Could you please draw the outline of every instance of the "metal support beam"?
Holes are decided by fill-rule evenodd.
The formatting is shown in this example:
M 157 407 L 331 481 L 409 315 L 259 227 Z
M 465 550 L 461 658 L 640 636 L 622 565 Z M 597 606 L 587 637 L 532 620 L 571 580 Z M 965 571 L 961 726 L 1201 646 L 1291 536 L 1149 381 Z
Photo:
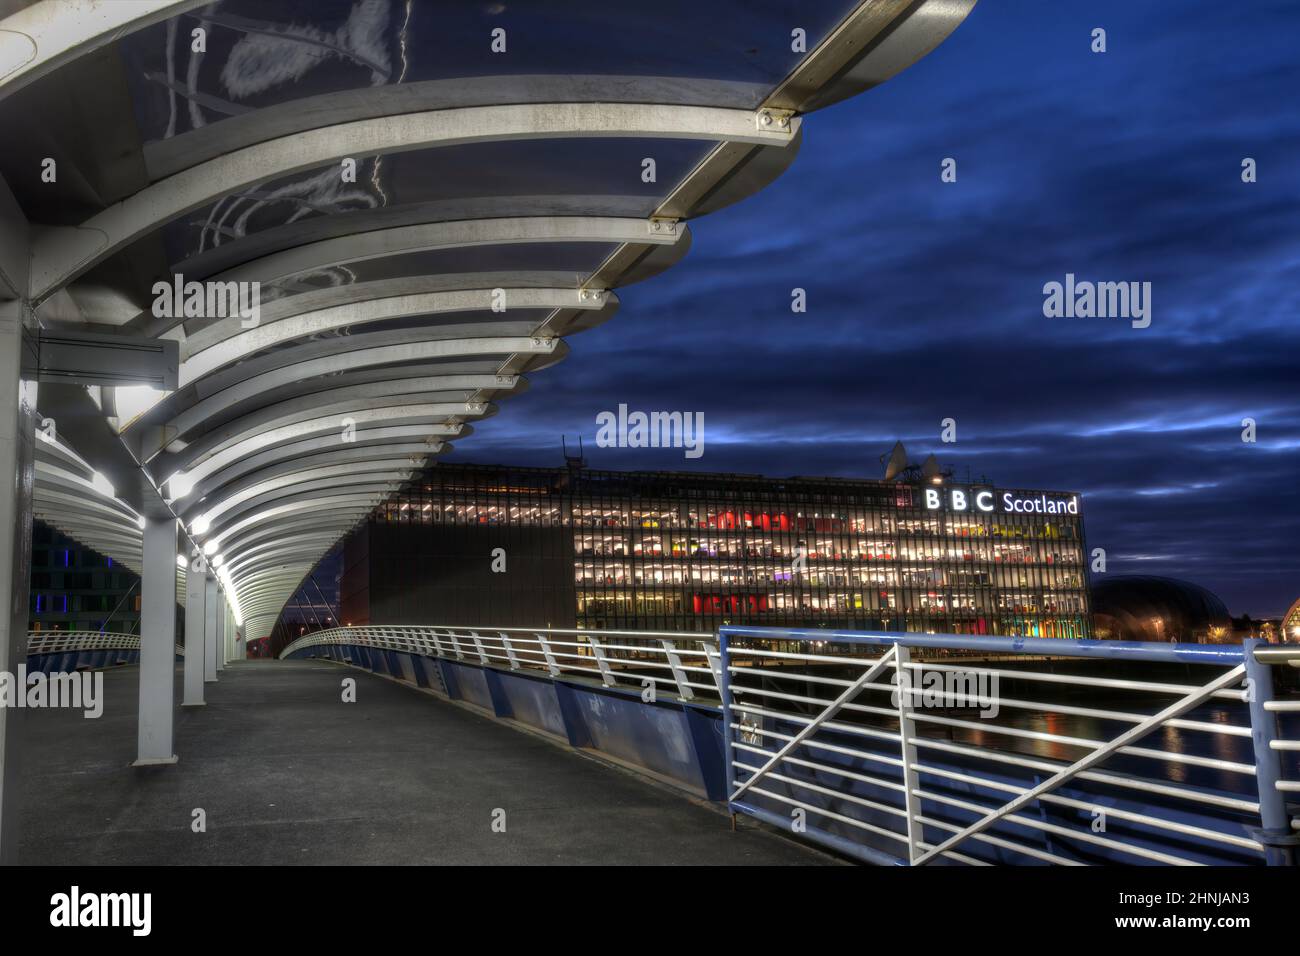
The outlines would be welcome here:
M 496 105 L 405 113 L 327 126 L 247 146 L 172 175 L 111 206 L 76 227 L 52 229 L 38 237 L 34 251 L 31 283 L 33 300 L 41 301 L 133 240 L 196 208 L 263 182 L 335 163 L 343 158 L 494 141 L 581 137 L 616 137 L 686 139 L 784 146 L 795 140 L 800 119 L 783 115 L 766 123 L 753 111 L 712 107 L 655 104 L 570 102 Z
M 203 690 L 204 676 L 204 646 L 206 587 L 206 562 L 200 557 L 195 557 L 190 563 L 186 577 L 185 623 L 185 650 L 182 707 L 196 707 L 205 705 Z
M 217 585 L 214 578 L 207 576 L 205 580 L 204 648 L 204 681 L 212 683 L 217 682 L 217 654 L 216 635 L 217 631 L 218 595 Z
M 215 661 L 215 666 L 219 676 L 224 670 L 226 659 L 225 647 L 227 610 L 227 601 L 223 590 L 218 589 L 217 594 L 216 627 L 216 633 L 214 649 Z
M 923 828 L 920 821 L 921 811 L 920 801 L 915 792 L 919 786 L 918 774 L 915 769 L 918 758 L 914 741 L 917 734 L 916 723 L 913 717 L 915 700 L 908 666 L 911 660 L 909 648 L 897 643 L 894 648 L 896 668 L 895 680 L 898 699 L 899 739 L 902 762 L 901 772 L 903 783 L 909 863 L 915 860 L 921 851 L 924 838 Z
M 178 522 L 173 518 L 146 518 L 143 534 L 143 558 L 138 718 L 138 748 L 135 766 L 176 763 L 177 759 L 173 749 L 173 710 L 174 704 L 176 573 Z
M 1243 642 L 1248 683 L 1247 701 L 1249 705 L 1261 825 L 1255 836 L 1264 845 L 1267 864 L 1274 866 L 1296 866 L 1298 838 L 1293 831 L 1285 795 L 1276 785 L 1284 778 L 1280 753 L 1271 746 L 1279 736 L 1277 715 L 1267 707 L 1274 698 L 1272 666 L 1258 660 L 1254 652 L 1267 642 L 1251 639 Z
M 63 65 L 120 37 L 171 16 L 204 5 L 208 0 L 83 0 L 74 7 L 63 0 L 39 0 L 0 20 L 0 97 L 6 96 Z
M 26 657 L 32 539 L 32 499 L 34 483 L 34 437 L 37 420 L 35 371 L 35 334 L 26 303 L 20 300 L 0 301 L 0 610 L 0 669 L 15 675 Z M 17 851 L 18 747 L 23 709 L 0 706 L 0 864 L 14 863 Z

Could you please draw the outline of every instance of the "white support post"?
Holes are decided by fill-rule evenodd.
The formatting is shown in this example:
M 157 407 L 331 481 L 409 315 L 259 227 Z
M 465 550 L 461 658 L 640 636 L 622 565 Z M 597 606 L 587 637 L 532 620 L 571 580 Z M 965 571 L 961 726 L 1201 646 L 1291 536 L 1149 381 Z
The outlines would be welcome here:
M 218 587 L 217 596 L 215 649 L 215 666 L 219 676 L 224 670 L 226 660 L 225 647 L 226 623 L 226 601 L 224 591 Z
M 712 673 L 719 696 L 721 698 L 723 683 L 720 648 L 716 642 L 708 641 L 700 641 L 706 653 L 706 659 Z
M 205 580 L 204 650 L 204 682 L 213 683 L 217 681 L 217 630 L 218 596 L 217 584 L 214 578 L 207 576 Z
M 554 677 L 559 676 L 561 672 L 546 637 L 541 633 L 536 633 L 540 646 L 550 674 Z
M 228 666 L 233 660 L 232 640 L 233 634 L 233 623 L 229 605 L 229 600 L 227 597 L 223 602 L 223 649 L 224 663 Z
M 915 792 L 919 787 L 918 773 L 915 769 L 918 759 L 916 745 L 912 742 L 917 736 L 915 721 L 912 716 L 914 707 L 913 690 L 917 683 L 908 670 L 910 659 L 910 649 L 900 644 L 895 644 L 895 662 L 902 777 L 904 788 L 904 804 L 908 842 L 909 863 L 914 863 L 922 851 L 923 831 L 919 818 L 921 812 L 920 801 Z
M 614 686 L 615 680 L 612 672 L 604 656 L 602 647 L 595 638 L 589 635 L 588 642 L 592 649 L 602 677 L 603 684 L 606 686 Z
M 472 631 L 471 636 L 481 665 L 485 667 L 489 665 L 489 659 L 487 655 L 483 644 L 480 637 L 476 631 Z
M 35 333 L 29 326 L 30 311 L 22 299 L 6 299 L 5 281 L 0 281 L 0 610 L 0 670 L 14 675 L 26 663 L 32 535 L 32 492 L 34 481 L 34 435 L 38 419 L 36 411 L 36 383 L 25 369 L 35 364 Z M 19 766 L 18 755 L 23 709 L 0 706 L 0 865 L 17 862 Z M 12 238 L 22 251 L 26 248 L 26 228 L 6 231 L 12 210 L 15 224 L 22 220 L 6 190 L 0 183 L 0 239 L 7 245 Z M 19 295 L 26 292 L 26 256 L 18 256 L 14 267 L 23 269 L 21 276 L 4 267 L 0 279 L 17 283 Z M 0 265 L 9 266 L 7 255 Z
M 173 746 L 176 590 L 176 566 L 178 523 L 174 517 L 158 518 L 146 516 L 143 534 L 143 572 L 141 582 L 141 633 L 139 672 L 137 756 L 134 766 L 171 764 L 177 761 Z
M 683 666 L 681 658 L 673 641 L 664 638 L 661 642 L 671 672 L 676 683 L 679 697 L 683 700 L 692 700 L 694 696 L 693 690 L 687 683 L 688 679 L 687 674 Z
M 505 632 L 499 632 L 500 638 L 508 659 L 511 670 L 518 670 L 520 666 L 514 650 Z
M 204 647 L 206 584 L 206 563 L 201 556 L 191 560 L 186 572 L 185 633 L 185 646 L 182 707 L 204 706 Z

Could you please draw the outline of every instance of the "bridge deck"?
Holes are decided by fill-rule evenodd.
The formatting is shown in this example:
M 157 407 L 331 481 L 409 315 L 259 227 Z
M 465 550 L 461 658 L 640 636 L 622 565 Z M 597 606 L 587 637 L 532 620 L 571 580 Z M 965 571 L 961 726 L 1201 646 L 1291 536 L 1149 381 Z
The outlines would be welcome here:
M 67 710 L 25 711 L 20 862 L 36 864 L 547 864 L 818 864 L 828 859 L 747 821 L 733 834 L 725 817 L 698 802 L 466 710 L 369 674 L 315 661 L 247 662 L 227 666 L 219 684 L 207 686 L 208 706 L 177 714 L 176 766 L 134 769 L 137 668 L 125 667 L 105 673 L 105 714 L 95 721 Z M 358 702 L 342 704 L 339 684 L 345 675 L 357 678 Z M 493 833 L 490 824 L 494 808 L 506 810 L 506 833 Z M 207 833 L 191 832 L 192 810 L 206 810 Z

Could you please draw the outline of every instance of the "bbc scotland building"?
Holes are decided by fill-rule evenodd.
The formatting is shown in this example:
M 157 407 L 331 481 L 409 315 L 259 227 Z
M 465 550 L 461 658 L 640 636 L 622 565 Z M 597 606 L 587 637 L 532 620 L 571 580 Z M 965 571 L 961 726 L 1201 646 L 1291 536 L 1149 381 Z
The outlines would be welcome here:
M 724 623 L 1069 638 L 1092 636 L 1080 495 L 956 483 L 950 476 L 911 474 L 886 480 L 591 470 L 572 460 L 565 469 L 441 463 L 429 469 L 349 535 L 343 550 L 340 618 L 347 624 L 509 625 L 707 632 Z

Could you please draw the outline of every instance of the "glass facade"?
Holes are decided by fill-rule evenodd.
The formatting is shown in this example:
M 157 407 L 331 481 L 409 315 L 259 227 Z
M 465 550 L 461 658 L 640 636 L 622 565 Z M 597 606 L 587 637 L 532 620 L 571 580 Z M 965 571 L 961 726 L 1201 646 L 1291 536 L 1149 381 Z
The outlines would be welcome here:
M 1091 636 L 1082 521 L 1076 494 L 1001 490 L 987 486 L 826 478 L 768 479 L 759 476 L 439 464 L 374 514 L 375 523 L 451 527 L 531 526 L 569 529 L 578 627 L 708 631 L 723 623 L 1076 638 Z
M 139 576 L 106 556 L 85 547 L 53 528 L 38 521 L 34 523 L 29 608 L 29 630 L 34 632 L 51 631 L 106 631 L 135 634 L 139 632 L 140 602 Z

